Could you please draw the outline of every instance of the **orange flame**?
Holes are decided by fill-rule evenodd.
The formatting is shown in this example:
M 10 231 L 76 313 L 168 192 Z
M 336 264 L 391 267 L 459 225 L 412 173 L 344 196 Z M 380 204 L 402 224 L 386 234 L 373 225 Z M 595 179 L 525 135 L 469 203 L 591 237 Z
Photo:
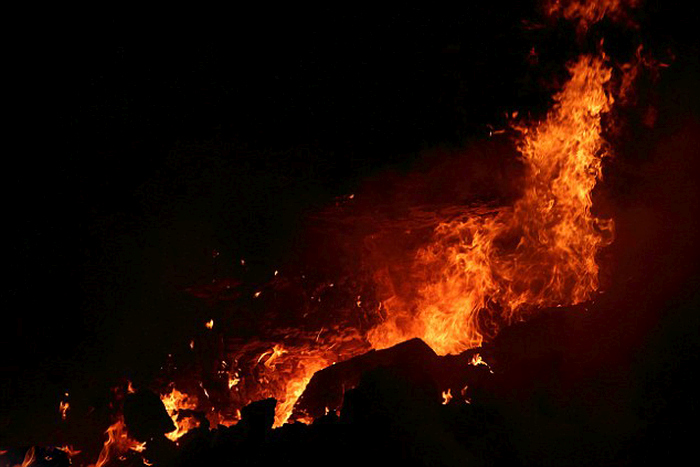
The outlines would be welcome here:
M 504 326 L 539 308 L 576 304 L 591 299 L 599 287 L 599 268 L 597 258 L 601 250 L 613 241 L 614 221 L 597 217 L 592 211 L 592 191 L 602 176 L 602 161 L 608 154 L 602 132 L 601 117 L 612 109 L 613 99 L 607 88 L 613 74 L 604 57 L 584 55 L 569 66 L 570 79 L 554 97 L 555 104 L 543 121 L 533 124 L 515 122 L 512 126 L 519 134 L 517 148 L 526 171 L 521 196 L 510 206 L 461 208 L 431 224 L 430 239 L 414 249 L 415 255 L 408 259 L 400 288 L 390 275 L 388 264 L 381 264 L 373 273 L 382 322 L 370 328 L 349 326 L 349 319 L 326 330 L 327 323 L 315 334 L 308 330 L 276 335 L 277 340 L 243 343 L 230 360 L 241 366 L 228 373 L 228 386 L 233 403 L 239 406 L 266 397 L 278 398 L 275 425 L 279 426 L 289 419 L 295 405 L 314 373 L 334 362 L 350 358 L 371 349 L 385 348 L 418 336 L 441 355 L 457 353 L 479 346 Z M 545 5 L 546 14 L 577 22 L 580 34 L 605 17 L 625 19 L 626 10 L 637 6 L 639 0 L 603 0 L 592 2 L 577 0 L 548 0 Z M 356 308 L 373 308 L 372 302 L 357 294 Z M 488 366 L 477 353 L 470 364 Z M 448 390 L 443 396 L 446 403 L 453 396 Z M 633 79 L 632 74 L 626 72 L 622 79 Z M 310 298 L 320 302 L 321 298 L 314 293 Z M 205 326 L 211 330 L 213 323 L 211 319 Z M 303 419 L 303 414 L 295 414 L 296 420 Z M 423 217 L 416 223 L 424 227 Z
M 60 401 L 59 406 L 59 411 L 61 414 L 62 421 L 67 419 L 67 413 L 70 408 L 70 406 L 69 402 L 65 401 Z
M 522 195 L 513 205 L 497 208 L 475 207 L 460 210 L 438 223 L 427 242 L 417 250 L 408 267 L 407 282 L 412 290 L 409 295 L 381 274 L 375 274 L 383 322 L 364 332 L 344 323 L 323 326 L 321 330 L 281 329 L 271 340 L 242 342 L 228 358 L 234 365 L 222 374 L 233 407 L 240 408 L 255 400 L 271 397 L 278 399 L 274 423 L 277 428 L 291 419 L 295 406 L 316 371 L 371 349 L 385 348 L 418 336 L 441 355 L 460 352 L 480 345 L 506 324 L 525 317 L 527 313 L 538 308 L 579 303 L 590 299 L 599 287 L 597 257 L 602 248 L 612 241 L 614 228 L 612 220 L 598 218 L 592 212 L 592 191 L 602 176 L 602 161 L 608 155 L 602 136 L 601 116 L 610 110 L 613 99 L 606 90 L 612 74 L 603 57 L 583 56 L 569 67 L 571 78 L 554 97 L 555 105 L 544 120 L 535 124 L 513 124 L 520 135 L 517 146 L 526 171 Z M 197 400 L 174 390 L 161 398 L 179 429 L 167 436 L 174 441 L 198 424 L 192 417 L 177 420 L 178 410 L 196 408 Z M 475 355 L 471 365 L 486 365 L 479 355 Z M 294 413 L 294 421 L 304 421 L 305 413 Z M 361 296 L 357 296 L 357 306 L 367 306 Z M 230 421 L 231 417 L 216 413 L 219 418 Z M 214 327 L 211 319 L 206 327 Z
M 447 405 L 452 399 L 453 397 L 451 393 L 451 389 L 447 388 L 449 389 L 447 391 L 443 391 L 442 396 L 443 400 L 442 403 L 443 405 Z
M 36 459 L 35 447 L 31 447 L 25 454 L 25 456 L 21 465 L 18 464 L 16 467 L 28 467 L 32 464 L 33 464 Z
M 546 13 L 550 16 L 554 17 L 561 16 L 570 21 L 574 21 L 578 22 L 578 27 L 581 32 L 585 32 L 591 25 L 600 21 L 607 16 L 615 19 L 623 16 L 627 10 L 637 7 L 641 0 L 598 0 L 594 1 L 582 0 L 549 0 L 545 7 Z
M 141 451 L 145 448 L 145 443 L 140 443 L 129 438 L 123 418 L 119 417 L 105 432 L 108 437 L 104 444 L 97 461 L 94 467 L 102 467 L 114 458 L 122 455 L 130 450 Z
M 524 193 L 513 207 L 496 209 L 473 208 L 459 218 L 441 223 L 435 230 L 432 241 L 417 253 L 414 270 L 420 286 L 417 300 L 412 303 L 397 295 L 384 301 L 388 319 L 368 334 L 374 348 L 385 348 L 412 337 L 420 337 L 439 354 L 457 353 L 480 345 L 490 331 L 480 320 L 490 312 L 508 322 L 529 308 L 573 304 L 588 300 L 598 288 L 598 267 L 595 255 L 612 240 L 613 222 L 593 217 L 591 192 L 602 174 L 602 158 L 606 155 L 601 132 L 601 115 L 610 109 L 613 100 L 604 89 L 611 77 L 611 71 L 601 58 L 583 56 L 570 67 L 571 79 L 555 97 L 556 104 L 544 121 L 532 127 L 521 126 L 520 153 L 528 171 Z
M 275 415 L 275 427 L 279 427 L 288 421 L 292 413 L 294 406 L 304 391 L 310 380 L 316 372 L 328 366 L 331 363 L 322 358 L 311 359 L 301 366 L 301 367 L 287 383 L 285 389 L 285 395 L 278 404 Z M 299 421 L 305 421 L 300 418 Z
M 167 412 L 172 419 L 176 426 L 176 430 L 165 435 L 172 441 L 176 441 L 182 436 L 190 430 L 199 426 L 199 422 L 195 419 L 191 417 L 178 417 L 180 410 L 192 410 L 197 408 L 197 402 L 196 398 L 173 388 L 170 393 L 164 394 L 160 397 L 165 407 Z
M 64 452 L 70 458 L 80 454 L 83 451 L 75 449 L 72 445 L 66 445 L 58 448 L 60 450 Z

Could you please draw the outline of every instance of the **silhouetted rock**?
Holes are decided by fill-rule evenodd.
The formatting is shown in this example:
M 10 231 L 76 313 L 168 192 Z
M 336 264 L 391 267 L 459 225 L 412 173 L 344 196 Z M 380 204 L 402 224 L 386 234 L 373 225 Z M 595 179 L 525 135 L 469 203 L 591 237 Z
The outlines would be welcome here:
M 132 438 L 142 442 L 175 430 L 175 426 L 158 395 L 148 390 L 140 390 L 134 393 L 128 394 L 125 400 L 123 409 L 124 419 L 129 434 Z
M 273 398 L 263 400 L 254 402 L 248 405 L 241 410 L 242 418 L 238 425 L 244 430 L 249 438 L 254 439 L 261 439 L 271 430 L 274 422 L 275 410 L 277 400 Z
M 368 371 L 384 366 L 391 366 L 403 368 L 409 372 L 415 372 L 432 374 L 435 370 L 439 358 L 431 348 L 420 339 L 416 338 L 382 350 L 372 350 L 364 354 L 321 370 L 315 373 L 304 392 L 295 405 L 294 414 L 298 415 L 305 414 L 315 419 L 324 416 L 327 408 L 331 410 L 339 409 L 342 404 L 345 391 L 358 385 L 363 374 Z

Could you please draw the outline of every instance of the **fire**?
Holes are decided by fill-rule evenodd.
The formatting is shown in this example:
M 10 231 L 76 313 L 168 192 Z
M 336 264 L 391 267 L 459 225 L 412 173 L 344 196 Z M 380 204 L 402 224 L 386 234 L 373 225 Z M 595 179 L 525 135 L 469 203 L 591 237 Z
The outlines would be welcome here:
M 61 415 L 62 420 L 66 420 L 67 418 L 67 413 L 70 408 L 70 403 L 67 401 L 60 401 L 59 404 L 59 411 Z M 68 396 L 67 392 L 65 396 Z
M 223 387 L 227 387 L 230 406 L 236 410 L 253 401 L 273 396 L 278 401 L 275 417 L 275 427 L 292 420 L 304 420 L 304 414 L 294 413 L 294 407 L 314 373 L 334 363 L 374 349 L 385 348 L 414 337 L 420 337 L 439 354 L 454 354 L 480 345 L 505 324 L 520 319 L 538 308 L 579 303 L 591 299 L 598 288 L 599 267 L 596 260 L 600 250 L 613 240 L 613 221 L 596 217 L 592 212 L 592 191 L 602 176 L 602 162 L 608 155 L 602 135 L 601 117 L 610 110 L 613 99 L 606 89 L 613 73 L 603 57 L 583 56 L 569 66 L 570 79 L 554 97 L 555 104 L 544 120 L 533 124 L 514 121 L 512 126 L 518 133 L 517 148 L 526 171 L 521 196 L 511 206 L 455 208 L 450 216 L 434 222 L 431 234 L 408 261 L 407 287 L 399 288 L 380 274 L 374 275 L 380 300 L 352 293 L 352 311 L 378 303 L 383 322 L 361 330 L 343 321 L 312 329 L 277 329 L 264 339 L 237 342 L 225 359 L 233 365 L 221 373 Z M 197 400 L 174 390 L 161 398 L 179 429 L 168 435 L 174 441 L 198 423 L 190 417 L 177 421 L 178 410 L 197 408 Z M 321 303 L 316 289 L 310 295 L 312 303 Z M 472 365 L 485 364 L 479 355 L 474 355 Z M 334 281 L 319 289 L 335 287 Z M 210 329 L 214 326 L 211 319 L 205 326 Z M 410 295 L 399 290 L 411 289 Z
M 262 354 L 257 361 L 259 364 L 264 358 L 265 360 L 264 365 L 268 368 L 274 369 L 275 364 L 275 360 L 287 352 L 281 344 L 275 344 L 271 350 Z
M 546 3 L 545 9 L 548 15 L 554 17 L 561 16 L 570 21 L 578 21 L 579 30 L 583 32 L 591 25 L 602 20 L 605 16 L 614 17 L 619 17 L 625 14 L 625 10 L 637 7 L 641 0 L 599 0 L 595 1 L 577 0 L 551 0 Z
M 282 425 L 288 421 L 292 413 L 294 406 L 304 391 L 310 380 L 316 372 L 328 366 L 329 363 L 320 357 L 319 359 L 312 359 L 301 366 L 300 370 L 287 382 L 285 389 L 285 396 L 279 403 L 276 409 L 275 418 L 275 426 L 277 427 Z M 305 421 L 300 418 L 299 421 Z
M 263 338 L 237 342 L 226 357 L 233 367 L 222 372 L 222 387 L 228 387 L 231 408 L 238 409 L 255 400 L 274 396 L 278 401 L 274 422 L 277 428 L 291 419 L 304 421 L 304 415 L 292 412 L 314 373 L 332 364 L 373 349 L 386 348 L 417 336 L 441 355 L 454 354 L 479 346 L 505 325 L 524 318 L 538 308 L 576 304 L 591 299 L 599 287 L 598 253 L 613 241 L 614 221 L 597 217 L 593 212 L 592 191 L 602 177 L 603 160 L 609 156 L 602 134 L 602 117 L 609 112 L 614 100 L 608 88 L 613 74 L 605 56 L 584 55 L 569 65 L 570 78 L 553 98 L 555 104 L 543 120 L 534 123 L 517 120 L 518 112 L 509 113 L 517 136 L 516 145 L 525 170 L 521 195 L 511 206 L 458 206 L 436 220 L 431 217 L 429 237 L 412 251 L 400 288 L 386 272 L 387 263 L 371 270 L 377 297 L 353 293 L 352 312 L 377 305 L 381 323 L 367 326 L 349 324 L 351 318 L 312 329 L 275 329 Z M 625 8 L 635 6 L 638 0 L 611 0 L 591 2 L 553 0 L 545 5 L 549 15 L 578 21 L 581 32 L 605 16 L 622 15 Z M 179 417 L 181 410 L 197 410 L 197 399 L 175 389 L 160 397 L 178 429 L 167 436 L 174 441 L 199 424 L 193 417 Z M 475 353 L 471 365 L 488 365 Z M 443 393 L 443 404 L 454 397 L 449 390 Z M 310 296 L 311 301 L 321 303 L 316 290 Z M 263 289 L 254 289 L 253 298 L 260 298 Z M 204 326 L 212 330 L 215 321 L 211 318 Z
M 556 103 L 545 120 L 535 125 L 515 125 L 522 135 L 519 150 L 527 171 L 523 196 L 511 207 L 494 209 L 472 208 L 456 219 L 444 221 L 437 226 L 430 243 L 418 251 L 413 269 L 419 291 L 417 299 L 412 303 L 396 295 L 384 303 L 389 318 L 369 333 L 369 338 L 375 348 L 384 348 L 413 337 L 420 337 L 440 354 L 457 353 L 480 345 L 493 331 L 485 322 L 513 321 L 530 308 L 580 303 L 590 298 L 598 287 L 598 268 L 596 257 L 600 250 L 612 241 L 613 221 L 596 218 L 591 212 L 591 192 L 602 175 L 602 159 L 607 156 L 601 133 L 601 116 L 610 109 L 612 98 L 605 89 L 612 72 L 601 57 L 583 56 L 569 68 L 571 79 L 554 98 Z
M 66 455 L 70 458 L 71 458 L 81 453 L 83 451 L 74 449 L 74 447 L 70 445 L 66 445 L 58 448 L 60 450 L 66 453 Z
M 25 454 L 25 456 L 21 465 L 17 465 L 16 467 L 28 467 L 35 462 L 36 458 L 35 448 L 31 447 Z
M 94 467 L 102 467 L 114 458 L 122 455 L 130 450 L 141 451 L 145 448 L 145 443 L 140 443 L 129 438 L 123 418 L 120 416 L 105 432 L 108 437 L 104 444 L 97 461 Z
M 470 362 L 471 365 L 475 366 L 480 365 L 484 365 L 488 366 L 488 365 L 482 358 L 480 354 L 476 353 L 472 358 Z
M 165 407 L 168 414 L 172 419 L 176 427 L 175 431 L 165 434 L 171 441 L 176 441 L 182 436 L 190 430 L 199 426 L 199 422 L 195 419 L 191 417 L 183 417 L 178 415 L 181 410 L 193 410 L 197 408 L 197 402 L 196 398 L 179 391 L 174 387 L 170 393 L 161 395 L 161 400 Z
M 447 388 L 449 389 L 447 391 L 443 391 L 442 396 L 443 400 L 442 403 L 443 405 L 447 405 L 452 399 L 453 397 L 451 393 L 451 389 Z

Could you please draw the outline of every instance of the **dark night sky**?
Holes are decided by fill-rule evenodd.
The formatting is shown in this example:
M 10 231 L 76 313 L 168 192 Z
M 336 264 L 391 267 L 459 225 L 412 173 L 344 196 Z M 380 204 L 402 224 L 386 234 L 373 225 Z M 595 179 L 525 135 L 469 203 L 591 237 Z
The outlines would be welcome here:
M 487 124 L 500 122 L 504 111 L 515 109 L 545 110 L 551 90 L 545 85 L 577 51 L 573 29 L 549 30 L 526 28 L 522 20 L 540 21 L 530 2 L 464 2 L 459 8 L 282 10 L 263 8 L 147 16 L 136 10 L 80 15 L 64 11 L 30 22 L 12 47 L 20 65 L 6 72 L 16 77 L 16 89 L 5 88 L 22 102 L 13 116 L 6 156 L 5 184 L 6 275 L 3 288 L 2 410 L 55 410 L 55 401 L 41 402 L 40 394 L 111 378 L 133 365 L 156 366 L 168 348 L 185 330 L 177 330 L 186 308 L 175 300 L 177 290 L 211 276 L 211 251 L 216 248 L 229 258 L 255 258 L 262 268 L 283 260 L 294 245 L 303 214 L 355 189 L 363 178 L 384 169 L 409 170 L 419 153 L 439 146 L 458 148 L 487 135 Z M 677 16 L 669 7 L 651 6 L 643 15 L 646 38 L 659 50 L 676 48 L 680 70 L 668 89 L 692 89 L 698 66 L 691 58 L 698 49 L 693 27 L 698 12 Z M 697 90 L 675 103 L 685 114 L 697 117 Z M 533 45 L 541 50 L 537 65 L 526 58 Z

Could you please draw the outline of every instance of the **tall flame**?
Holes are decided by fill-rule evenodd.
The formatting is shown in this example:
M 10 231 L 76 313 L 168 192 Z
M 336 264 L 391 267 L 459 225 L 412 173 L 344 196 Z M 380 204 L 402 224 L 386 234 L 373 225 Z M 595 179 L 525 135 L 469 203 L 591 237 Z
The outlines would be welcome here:
M 589 299 L 598 287 L 598 267 L 595 255 L 612 240 L 613 221 L 596 218 L 591 212 L 593 189 L 602 174 L 602 159 L 606 154 L 601 133 L 601 116 L 610 109 L 613 99 L 604 89 L 611 77 L 611 71 L 602 58 L 583 56 L 570 67 L 571 79 L 554 98 L 556 103 L 544 121 L 536 125 L 518 127 L 522 134 L 519 150 L 527 170 L 523 195 L 512 207 L 495 209 L 473 208 L 460 218 L 443 222 L 438 225 L 429 244 L 418 251 L 413 269 L 420 285 L 417 299 L 413 303 L 396 296 L 386 301 L 387 319 L 368 334 L 374 348 L 385 348 L 412 337 L 420 337 L 440 354 L 455 353 L 480 345 L 489 330 L 482 322 L 488 311 L 509 322 L 527 308 L 573 304 Z
M 592 191 L 602 176 L 602 161 L 608 155 L 602 134 L 602 116 L 612 109 L 613 99 L 607 88 L 613 74 L 604 57 L 584 55 L 569 66 L 570 79 L 553 98 L 555 104 L 545 118 L 537 123 L 513 123 L 518 133 L 517 147 L 525 170 L 521 195 L 511 206 L 459 208 L 435 221 L 431 216 L 429 238 L 417 247 L 412 243 L 413 257 L 401 257 L 401 284 L 392 278 L 386 261 L 371 270 L 376 296 L 366 301 L 359 295 L 343 318 L 321 322 L 322 328 L 269 329 L 269 334 L 246 342 L 238 341 L 226 350 L 229 367 L 223 373 L 222 387 L 227 387 L 230 405 L 238 409 L 255 400 L 274 396 L 278 401 L 275 417 L 276 427 L 288 421 L 296 403 L 314 373 L 332 363 L 375 349 L 385 348 L 419 336 L 439 354 L 457 353 L 478 346 L 507 324 L 539 308 L 579 303 L 591 299 L 599 287 L 598 253 L 614 238 L 613 220 L 598 218 L 592 211 Z M 552 0 L 544 3 L 548 15 L 577 22 L 579 34 L 605 17 L 625 19 L 625 11 L 636 6 L 639 0 L 600 0 L 592 3 L 578 0 Z M 174 419 L 182 408 L 195 408 L 174 391 L 162 398 Z M 374 325 L 376 316 L 351 322 L 355 310 L 373 308 L 378 303 L 381 323 Z M 175 420 L 179 430 L 168 436 L 175 440 L 191 427 L 186 420 Z M 423 233 L 427 224 L 421 215 L 415 222 Z M 315 290 L 310 300 L 321 302 Z M 252 295 L 258 299 L 263 292 L 259 290 Z M 204 326 L 213 329 L 212 318 Z

